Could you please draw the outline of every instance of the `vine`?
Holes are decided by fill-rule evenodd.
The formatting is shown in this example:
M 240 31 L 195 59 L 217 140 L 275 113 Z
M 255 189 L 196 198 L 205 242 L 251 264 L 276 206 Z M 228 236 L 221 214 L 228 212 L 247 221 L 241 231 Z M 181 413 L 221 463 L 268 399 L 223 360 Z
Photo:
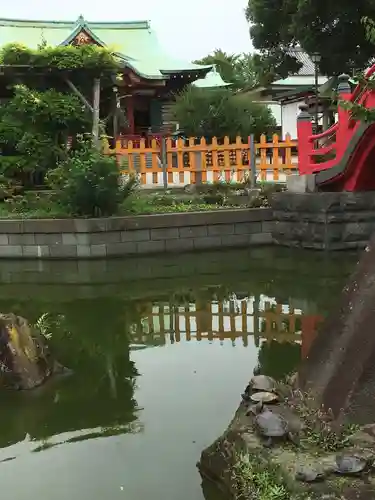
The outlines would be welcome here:
M 90 71 L 91 74 L 100 76 L 104 73 L 114 73 L 121 70 L 121 65 L 119 59 L 115 57 L 109 49 L 94 45 L 72 46 L 71 45 L 54 47 L 48 46 L 41 46 L 36 49 L 31 49 L 24 45 L 16 43 L 4 45 L 0 51 L 0 64 L 7 67 L 22 67 L 34 69 L 45 69 L 49 74 L 53 71 L 68 71 L 81 70 Z

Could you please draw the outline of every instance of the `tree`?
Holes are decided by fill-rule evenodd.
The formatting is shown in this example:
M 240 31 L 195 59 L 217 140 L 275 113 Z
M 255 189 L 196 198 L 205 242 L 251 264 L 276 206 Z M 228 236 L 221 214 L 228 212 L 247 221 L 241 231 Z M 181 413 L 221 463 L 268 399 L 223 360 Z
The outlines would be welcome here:
M 268 72 L 260 56 L 256 54 L 245 53 L 239 54 L 229 54 L 217 48 L 214 52 L 199 60 L 195 61 L 196 64 L 215 65 L 216 68 L 225 82 L 232 84 L 232 88 L 240 89 L 257 86 L 265 78 Z
M 228 136 L 233 140 L 236 136 L 247 137 L 251 134 L 259 135 L 268 132 L 276 127 L 275 119 L 267 106 L 253 102 L 244 94 L 235 94 L 227 89 L 213 90 L 201 89 L 190 86 L 189 88 L 177 96 L 173 111 L 176 119 L 181 127 L 187 135 L 192 136 L 212 138 L 214 136 L 221 138 Z
M 344 100 L 340 100 L 339 103 L 341 107 L 349 111 L 354 118 L 366 123 L 375 123 L 375 112 L 374 108 L 367 108 L 366 102 L 362 103 Z M 375 45 L 375 21 L 367 17 L 363 17 L 362 22 L 366 32 L 366 38 L 371 44 Z M 375 91 L 375 79 L 373 75 L 368 78 L 366 78 L 363 73 L 358 76 L 358 84 L 373 92 Z
M 354 69 L 363 69 L 374 55 L 374 47 L 366 35 L 366 28 L 361 21 L 364 16 L 375 19 L 375 2 L 371 0 L 343 0 L 339 2 L 335 0 L 318 1 L 308 0 L 248 0 L 246 16 L 251 25 L 250 32 L 254 47 L 259 50 L 264 57 L 271 59 L 279 75 L 295 71 L 295 61 L 285 55 L 285 50 L 298 44 L 309 54 L 318 52 L 321 56 L 320 70 L 325 74 L 333 75 L 345 72 L 350 72 Z

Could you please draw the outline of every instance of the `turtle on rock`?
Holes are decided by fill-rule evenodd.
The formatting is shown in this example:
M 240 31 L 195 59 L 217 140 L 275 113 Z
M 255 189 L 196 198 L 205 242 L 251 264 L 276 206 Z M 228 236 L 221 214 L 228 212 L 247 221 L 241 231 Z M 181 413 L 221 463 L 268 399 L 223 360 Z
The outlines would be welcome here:
M 335 472 L 339 474 L 346 475 L 358 475 L 362 473 L 366 469 L 368 465 L 368 461 L 364 458 L 353 455 L 336 455 L 336 465 Z
M 268 376 L 264 375 L 254 375 L 251 379 L 244 392 L 242 396 L 245 401 L 254 400 L 251 396 L 254 393 L 260 392 L 265 393 L 276 393 L 276 383 L 274 379 Z M 269 397 L 269 402 L 274 401 L 278 398 L 276 397 Z
M 290 439 L 293 443 L 296 440 L 289 430 L 288 422 L 280 414 L 270 411 L 261 401 L 259 403 L 251 407 L 247 413 L 247 415 L 255 414 L 255 426 L 260 435 L 266 439 L 264 445 L 268 447 L 272 446 L 274 440 L 285 439 Z
M 299 481 L 309 483 L 322 481 L 326 478 L 326 473 L 322 471 L 312 467 L 308 466 L 302 466 L 296 471 L 295 478 Z

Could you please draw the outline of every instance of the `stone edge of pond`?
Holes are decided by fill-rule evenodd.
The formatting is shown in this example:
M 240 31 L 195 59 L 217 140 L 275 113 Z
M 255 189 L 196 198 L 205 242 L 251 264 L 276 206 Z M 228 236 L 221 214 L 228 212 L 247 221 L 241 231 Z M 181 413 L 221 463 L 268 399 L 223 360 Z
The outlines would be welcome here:
M 224 248 L 247 247 L 254 245 L 272 245 L 273 217 L 272 209 L 267 208 L 234 209 L 200 212 L 127 216 L 91 219 L 34 219 L 16 220 L 4 219 L 0 220 L 0 258 L 27 259 L 81 259 L 155 254 L 169 252 L 178 252 L 199 251 Z
M 213 484 L 217 490 L 222 492 L 228 500 L 270 498 L 287 498 L 291 500 L 313 500 L 317 499 L 344 500 L 352 500 L 360 498 L 364 500 L 372 500 L 375 494 L 374 455 L 374 439 L 369 440 L 366 431 L 356 431 L 350 439 L 347 449 L 335 452 L 319 450 L 314 446 L 295 447 L 287 441 L 276 443 L 270 448 L 266 447 L 255 428 L 252 417 L 247 416 L 247 406 L 241 402 L 233 418 L 225 432 L 203 451 L 197 465 L 203 481 Z M 373 465 L 362 475 L 345 476 L 334 473 L 336 455 L 340 453 L 365 457 Z M 304 482 L 297 479 L 296 472 L 302 469 L 324 470 L 325 477 L 322 481 L 312 482 Z M 291 412 L 287 404 L 282 404 L 277 412 Z

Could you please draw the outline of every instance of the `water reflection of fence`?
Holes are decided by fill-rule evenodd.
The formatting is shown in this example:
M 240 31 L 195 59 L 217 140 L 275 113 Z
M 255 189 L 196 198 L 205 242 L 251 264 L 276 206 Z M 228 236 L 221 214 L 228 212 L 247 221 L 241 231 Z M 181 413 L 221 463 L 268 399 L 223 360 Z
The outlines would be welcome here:
M 303 354 L 305 355 L 314 337 L 318 324 L 322 320 L 322 316 L 305 314 L 300 310 L 287 305 L 277 304 L 253 298 L 247 298 L 242 300 L 216 301 L 211 302 L 199 301 L 182 305 L 176 305 L 169 303 L 160 303 L 150 306 L 150 312 L 142 319 L 142 326 L 134 333 L 133 342 L 138 343 L 160 345 L 177 342 L 197 340 L 220 341 L 230 340 L 233 344 L 237 340 L 241 339 L 244 346 L 248 345 L 249 337 L 253 337 L 255 346 L 259 346 L 261 340 L 269 341 L 276 339 L 286 342 L 301 342 Z

